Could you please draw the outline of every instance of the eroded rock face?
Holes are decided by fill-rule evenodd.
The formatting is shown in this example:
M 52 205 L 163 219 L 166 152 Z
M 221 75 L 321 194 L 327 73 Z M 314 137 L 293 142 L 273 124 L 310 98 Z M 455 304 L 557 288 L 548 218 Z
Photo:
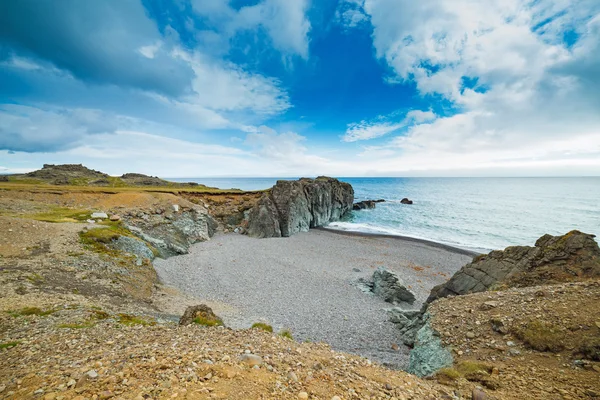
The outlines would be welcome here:
M 400 303 L 404 303 L 413 304 L 416 299 L 413 293 L 407 289 L 398 276 L 394 273 L 380 266 L 373 274 L 373 293 L 384 299 L 384 301 L 395 304 Z
M 503 284 L 510 287 L 515 286 L 531 286 L 547 283 L 567 281 L 600 276 L 600 249 L 594 238 L 596 236 L 576 231 L 572 231 L 562 236 L 544 235 L 535 243 L 535 247 L 523 246 L 508 247 L 503 251 L 493 251 L 488 254 L 475 257 L 472 263 L 464 265 L 447 283 L 434 287 L 426 303 L 444 297 L 484 291 L 495 285 Z
M 216 221 L 212 218 L 204 208 L 198 207 L 178 212 L 157 214 L 153 214 L 140 211 L 137 216 L 129 216 L 125 218 L 126 225 L 129 230 L 156 248 L 160 254 L 161 257 L 166 258 L 175 255 L 186 254 L 190 246 L 195 243 L 207 240 L 214 235 L 217 225 Z
M 354 194 L 352 186 L 333 178 L 319 177 L 315 179 L 303 178 L 297 181 L 278 181 L 271 191 L 263 196 L 251 211 L 249 217 L 248 232 L 250 236 L 261 238 L 270 237 L 287 237 L 299 232 L 305 232 L 311 228 L 318 227 L 339 219 L 347 212 L 352 209 Z
M 353 210 L 373 209 L 375 208 L 377 203 L 385 202 L 385 200 L 381 199 L 379 200 L 366 200 L 358 202 L 353 204 Z

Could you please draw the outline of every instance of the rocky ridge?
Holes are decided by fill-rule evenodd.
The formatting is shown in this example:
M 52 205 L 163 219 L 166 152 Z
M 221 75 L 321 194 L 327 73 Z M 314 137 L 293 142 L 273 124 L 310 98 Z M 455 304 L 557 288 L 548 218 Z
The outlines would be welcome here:
M 269 191 L 265 193 L 254 207 L 249 212 L 247 235 L 258 238 L 277 237 L 287 237 L 299 232 L 304 232 L 315 227 L 323 226 L 329 222 L 340 219 L 345 213 L 352 209 L 354 194 L 352 186 L 333 178 L 319 177 L 315 179 L 302 178 L 296 181 L 280 181 Z

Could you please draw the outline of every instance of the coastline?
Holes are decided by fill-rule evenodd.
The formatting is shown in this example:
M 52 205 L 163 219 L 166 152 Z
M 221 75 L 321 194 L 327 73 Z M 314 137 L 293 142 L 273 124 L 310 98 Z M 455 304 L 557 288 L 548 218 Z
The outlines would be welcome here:
M 418 299 L 414 304 L 402 306 L 407 309 L 419 309 L 434 286 L 444 282 L 457 270 L 472 259 L 470 252 L 424 241 L 374 235 L 346 234 L 328 229 L 312 229 L 286 238 L 259 239 L 231 233 L 215 235 L 211 240 L 193 245 L 188 254 L 154 262 L 160 281 L 202 301 L 228 304 L 231 308 L 220 315 L 227 326 L 237 329 L 249 328 L 255 322 L 263 321 L 273 326 L 274 330 L 290 329 L 296 340 L 321 341 L 330 344 L 333 349 L 361 355 L 394 368 L 406 367 L 408 359 L 408 349 L 403 345 L 399 330 L 389 319 L 387 310 L 395 306 L 361 289 L 359 279 L 370 279 L 377 268 L 384 267 L 397 273 Z
M 364 237 L 394 239 L 406 242 L 411 242 L 442 249 L 451 252 L 463 255 L 474 257 L 483 253 L 474 251 L 429 240 L 400 235 L 395 235 L 375 233 L 355 231 L 344 230 L 329 228 L 326 226 L 324 227 L 310 228 L 316 230 L 322 230 L 342 235 Z

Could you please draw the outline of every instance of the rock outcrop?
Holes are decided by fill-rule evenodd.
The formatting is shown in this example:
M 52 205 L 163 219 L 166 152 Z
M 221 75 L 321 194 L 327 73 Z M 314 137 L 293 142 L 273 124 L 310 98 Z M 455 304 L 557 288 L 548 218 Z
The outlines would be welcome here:
M 373 293 L 384 299 L 384 301 L 394 304 L 403 303 L 413 304 L 416 299 L 413 293 L 406 288 L 398 276 L 394 273 L 383 267 L 379 267 L 373 274 Z
M 600 249 L 594 235 L 582 233 L 578 231 L 572 231 L 562 236 L 544 235 L 535 243 L 535 247 L 523 246 L 508 247 L 503 251 L 493 251 L 488 254 L 475 257 L 471 263 L 463 266 L 447 283 L 434 287 L 426 303 L 430 303 L 439 298 L 456 295 L 485 291 L 492 287 L 502 285 L 510 287 L 529 286 L 598 277 L 600 276 Z
M 377 203 L 385 202 L 385 200 L 381 199 L 379 200 L 366 200 L 358 202 L 353 204 L 353 210 L 373 209 L 375 208 Z
M 401 205 L 402 204 L 412 205 L 413 203 L 413 201 L 407 198 L 403 198 L 401 201 Z
M 415 342 L 415 347 L 411 350 L 409 363 L 408 372 L 421 377 L 433 375 L 437 371 L 446 367 L 452 366 L 453 362 L 453 357 L 449 350 L 443 345 L 438 332 L 431 327 L 429 320 L 429 315 L 425 313 L 423 326 L 417 332 Z
M 347 212 L 352 209 L 354 194 L 352 186 L 333 178 L 319 177 L 315 179 L 302 178 L 296 181 L 279 181 L 269 192 L 265 193 L 249 213 L 248 235 L 259 238 L 274 237 L 288 237 L 296 233 L 307 231 L 311 228 L 323 226 L 332 221 L 338 220 Z
M 180 318 L 179 323 L 181 325 L 189 325 L 193 323 L 206 326 L 222 326 L 224 321 L 216 315 L 211 308 L 203 304 L 199 305 L 187 307 L 182 317 Z
M 178 212 L 169 212 L 153 213 L 142 211 L 123 217 L 127 228 L 133 233 L 156 248 L 163 258 L 187 253 L 190 246 L 195 243 L 207 240 L 214 235 L 217 226 L 216 222 L 203 207 L 198 207 L 182 209 Z

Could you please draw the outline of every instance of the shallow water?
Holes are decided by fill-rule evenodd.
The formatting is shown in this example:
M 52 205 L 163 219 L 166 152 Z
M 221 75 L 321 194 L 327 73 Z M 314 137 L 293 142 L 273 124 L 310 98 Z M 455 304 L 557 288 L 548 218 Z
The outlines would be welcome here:
M 338 178 L 349 183 L 354 187 L 356 200 L 373 199 L 387 199 L 386 203 L 379 203 L 376 209 L 353 212 L 343 221 L 333 223 L 329 226 L 336 229 L 407 236 L 429 240 L 478 251 L 501 249 L 510 245 L 533 245 L 536 239 L 546 233 L 557 235 L 575 229 L 600 236 L 600 177 L 582 178 Z M 277 178 L 187 178 L 182 181 L 193 181 L 220 188 L 239 188 L 245 190 L 265 189 L 275 184 Z M 399 204 L 403 196 L 414 200 L 414 205 Z

